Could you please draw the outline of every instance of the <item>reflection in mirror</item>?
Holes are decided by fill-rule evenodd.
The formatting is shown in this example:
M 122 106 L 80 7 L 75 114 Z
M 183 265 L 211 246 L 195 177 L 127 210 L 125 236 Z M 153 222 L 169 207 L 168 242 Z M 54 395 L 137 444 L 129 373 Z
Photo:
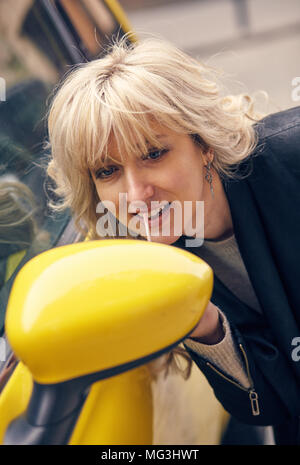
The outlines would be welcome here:
M 15 176 L 3 176 L 0 180 L 0 289 L 11 276 L 33 242 L 37 252 L 43 249 L 45 241 L 49 240 L 46 232 L 41 234 L 38 230 L 38 226 L 34 216 L 38 210 L 33 194 L 27 185 L 17 180 Z

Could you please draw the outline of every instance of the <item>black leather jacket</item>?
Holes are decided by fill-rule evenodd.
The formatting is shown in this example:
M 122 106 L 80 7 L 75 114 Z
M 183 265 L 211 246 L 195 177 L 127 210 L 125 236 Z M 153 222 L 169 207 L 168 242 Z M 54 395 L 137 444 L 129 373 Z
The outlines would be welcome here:
M 225 313 L 230 323 L 236 343 L 241 353 L 252 387 L 247 390 L 202 357 L 198 356 L 186 346 L 186 349 L 207 378 L 214 390 L 216 396 L 227 410 L 241 422 L 258 425 L 274 425 L 276 442 L 280 444 L 300 444 L 299 420 L 300 416 L 300 363 L 295 356 L 295 343 L 300 336 L 300 155 L 300 106 L 267 117 L 256 125 L 258 140 L 256 148 L 252 155 L 239 166 L 240 173 L 251 173 L 244 179 L 223 181 L 231 212 L 236 240 L 252 284 L 263 311 L 262 316 L 252 310 L 231 293 L 216 276 L 211 301 Z

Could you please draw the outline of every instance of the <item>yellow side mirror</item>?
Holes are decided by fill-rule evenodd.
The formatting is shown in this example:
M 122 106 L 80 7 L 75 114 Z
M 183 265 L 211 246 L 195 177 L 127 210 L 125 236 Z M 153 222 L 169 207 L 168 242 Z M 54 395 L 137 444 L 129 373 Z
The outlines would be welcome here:
M 11 346 L 17 356 L 30 370 L 37 383 L 56 383 L 96 372 L 116 369 L 120 372 L 127 365 L 141 360 L 145 362 L 181 341 L 197 324 L 210 298 L 213 280 L 212 270 L 207 264 L 190 253 L 165 245 L 132 240 L 105 240 L 68 245 L 45 252 L 27 263 L 16 278 L 8 304 L 6 323 L 6 333 Z
M 9 300 L 6 321 L 7 336 L 13 351 L 30 372 L 34 381 L 32 394 L 25 414 L 15 419 L 8 427 L 3 444 L 64 444 L 69 441 L 81 411 L 83 415 L 72 441 L 83 441 L 84 419 L 91 416 L 87 409 L 82 409 L 91 385 L 141 365 L 169 350 L 185 338 L 194 328 L 206 307 L 212 291 L 213 273 L 207 264 L 190 253 L 165 245 L 132 240 L 105 240 L 70 245 L 50 250 L 34 258 L 24 266 L 16 278 Z M 116 389 L 120 398 L 126 385 L 129 389 L 130 377 L 123 380 L 118 376 L 109 390 Z M 104 385 L 100 385 L 93 398 L 89 396 L 86 406 L 99 404 L 98 391 L 103 398 Z M 149 420 L 141 436 L 143 441 L 149 434 Z M 151 417 L 149 400 L 147 394 L 147 417 Z M 118 433 L 119 438 L 124 436 L 124 426 Z M 131 378 L 138 385 L 140 375 Z M 94 437 L 89 430 L 88 440 Z M 102 421 L 100 416 L 94 425 Z M 131 408 L 136 407 L 132 399 Z M 124 419 L 126 427 L 127 412 Z

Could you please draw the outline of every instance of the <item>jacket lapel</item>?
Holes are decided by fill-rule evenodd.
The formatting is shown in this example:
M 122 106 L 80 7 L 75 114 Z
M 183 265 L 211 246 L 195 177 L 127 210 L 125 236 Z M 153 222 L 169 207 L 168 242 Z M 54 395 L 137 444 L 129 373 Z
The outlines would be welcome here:
M 276 263 L 276 255 L 274 255 L 274 248 L 271 252 L 267 233 L 262 222 L 262 218 L 259 214 L 257 206 L 257 198 L 255 199 L 247 181 L 248 180 L 227 182 L 224 186 L 232 216 L 234 231 L 241 256 L 245 264 L 250 279 L 264 314 L 281 349 L 290 359 L 291 347 L 291 338 L 300 333 L 290 307 L 290 303 L 286 294 L 283 283 L 281 279 L 282 274 L 291 276 L 291 270 L 282 269 L 278 270 Z

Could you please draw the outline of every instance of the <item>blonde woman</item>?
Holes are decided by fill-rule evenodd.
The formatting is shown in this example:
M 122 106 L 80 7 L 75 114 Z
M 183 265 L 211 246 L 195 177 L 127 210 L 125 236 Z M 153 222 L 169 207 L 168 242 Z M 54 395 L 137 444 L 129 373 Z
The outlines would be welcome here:
M 216 72 L 167 43 L 152 39 L 128 46 L 123 42 L 114 45 L 106 57 L 80 66 L 67 77 L 54 97 L 49 114 L 49 133 L 52 154 L 47 173 L 55 180 L 62 203 L 55 208 L 71 208 L 80 228 L 90 232 L 92 239 L 110 235 L 142 238 L 187 249 L 203 258 L 214 270 L 215 280 L 212 298 L 198 326 L 184 342 L 185 349 L 207 378 L 220 402 L 235 417 L 243 422 L 255 425 L 274 425 L 277 443 L 296 443 L 299 438 L 300 403 L 299 398 L 300 364 L 296 362 L 297 337 L 300 333 L 300 301 L 297 277 L 299 264 L 300 208 L 300 110 L 296 108 L 262 118 L 254 113 L 253 103 L 249 95 L 229 96 L 224 95 Z M 108 229 L 101 220 L 107 213 L 105 206 L 110 213 L 111 223 Z

